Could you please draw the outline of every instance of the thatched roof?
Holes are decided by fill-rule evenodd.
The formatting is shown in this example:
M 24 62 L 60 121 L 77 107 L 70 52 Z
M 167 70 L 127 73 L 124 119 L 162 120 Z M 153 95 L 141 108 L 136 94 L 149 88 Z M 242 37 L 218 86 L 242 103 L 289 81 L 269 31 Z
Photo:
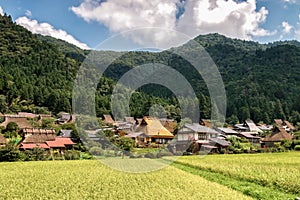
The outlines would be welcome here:
M 262 130 L 260 130 L 252 120 L 246 120 L 245 123 L 248 127 L 250 132 L 262 132 Z
M 172 133 L 173 133 L 177 124 L 174 120 L 166 119 L 160 119 L 161 124 L 169 131 Z
M 291 131 L 295 131 L 295 127 L 288 121 L 285 120 L 284 123 Z
M 149 137 L 156 138 L 173 138 L 174 136 L 171 132 L 166 129 L 160 122 L 159 119 L 156 118 L 144 117 L 143 120 L 139 126 L 137 126 L 135 131 L 138 132 L 142 132 L 149 136 Z
M 276 125 L 281 127 L 283 123 L 284 122 L 280 119 L 274 119 L 274 121 Z
M 33 126 L 28 122 L 27 117 L 25 117 L 17 115 L 5 115 L 5 120 L 0 126 L 2 126 L 6 128 L 7 124 L 11 122 L 15 122 L 18 126 L 20 129 L 29 128 L 33 128 Z
M 125 122 L 132 123 L 132 124 L 136 124 L 136 120 L 132 117 L 125 117 Z
M 55 140 L 56 136 L 56 135 L 54 130 L 40 129 L 23 129 L 23 135 L 24 139 L 23 139 L 22 143 L 45 143 L 47 141 Z
M 114 124 L 115 122 L 112 117 L 111 115 L 103 115 L 103 119 L 104 117 L 103 122 L 106 124 Z
M 3 145 L 1 144 L 6 144 L 7 142 L 6 138 L 1 134 L 0 135 L 0 144 Z
M 211 121 L 208 119 L 201 119 L 199 123 L 201 124 L 199 125 L 205 126 L 211 128 L 212 128 Z
M 275 128 L 271 134 L 267 136 L 262 140 L 265 142 L 279 142 L 283 140 L 292 140 L 293 136 L 285 131 L 285 129 L 280 127 L 275 127 Z

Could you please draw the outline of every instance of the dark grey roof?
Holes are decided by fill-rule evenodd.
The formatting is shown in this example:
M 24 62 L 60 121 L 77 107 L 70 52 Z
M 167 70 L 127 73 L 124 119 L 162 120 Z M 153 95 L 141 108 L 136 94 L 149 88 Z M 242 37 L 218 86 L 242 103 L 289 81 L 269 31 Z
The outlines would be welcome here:
M 213 133 L 218 134 L 218 132 L 213 129 L 209 128 L 210 127 L 203 126 L 199 124 L 195 123 L 191 124 L 185 124 L 184 127 L 185 127 L 192 130 L 196 132 L 205 133 Z
M 217 129 L 226 134 L 238 134 L 238 132 L 229 128 L 225 128 L 219 127 Z
M 222 146 L 229 146 L 231 143 L 227 141 L 221 139 L 215 138 L 210 138 L 209 140 L 213 143 L 218 144 Z
M 71 136 L 71 134 L 72 130 L 62 130 L 61 129 L 60 134 L 59 136 L 64 137 L 66 137 L 70 138 Z
M 141 132 L 131 132 L 133 133 L 128 133 L 130 134 L 126 135 L 126 137 L 135 138 L 140 136 L 141 137 L 148 137 L 145 133 Z

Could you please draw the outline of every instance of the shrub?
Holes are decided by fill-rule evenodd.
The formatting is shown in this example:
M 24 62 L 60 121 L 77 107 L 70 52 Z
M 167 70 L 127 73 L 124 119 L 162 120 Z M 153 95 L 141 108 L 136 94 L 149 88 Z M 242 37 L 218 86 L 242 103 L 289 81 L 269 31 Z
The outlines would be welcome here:
M 66 160 L 79 160 L 81 156 L 81 152 L 80 151 L 72 150 L 67 150 L 69 151 L 65 151 L 64 155 Z
M 150 153 L 147 153 L 143 156 L 146 158 L 151 158 L 151 159 L 155 158 L 155 155 L 154 154 L 149 152 Z
M 99 147 L 93 146 L 95 147 L 93 147 L 88 151 L 93 155 L 99 156 L 103 155 L 103 149 Z
M 297 151 L 300 151 L 300 145 L 297 145 L 293 148 Z

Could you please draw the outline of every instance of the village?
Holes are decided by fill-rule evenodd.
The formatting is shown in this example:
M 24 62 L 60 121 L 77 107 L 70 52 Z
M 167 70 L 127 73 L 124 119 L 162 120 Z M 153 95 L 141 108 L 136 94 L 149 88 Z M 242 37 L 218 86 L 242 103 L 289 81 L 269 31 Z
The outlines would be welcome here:
M 169 151 L 169 155 L 181 155 L 196 154 L 200 152 L 204 152 L 212 154 L 219 153 L 242 153 L 273 152 L 290 150 L 294 147 L 292 142 L 299 138 L 295 134 L 296 128 L 288 121 L 280 119 L 274 119 L 274 124 L 255 124 L 251 119 L 247 120 L 243 123 L 225 127 L 216 127 L 214 123 L 207 119 L 201 119 L 199 123 L 188 123 L 180 124 L 171 119 L 151 117 L 145 116 L 142 118 L 125 117 L 124 121 L 115 121 L 111 115 L 103 115 L 101 121 L 103 125 L 101 129 L 84 130 L 89 141 L 100 142 L 99 131 L 109 131 L 115 139 L 124 138 L 129 138 L 132 142 L 132 148 L 126 150 L 139 149 L 155 149 L 163 147 Z M 13 141 L 16 147 L 21 151 L 29 151 L 35 149 L 42 149 L 52 155 L 57 154 L 63 156 L 67 150 L 75 150 L 86 151 L 89 149 L 79 148 L 81 142 L 79 136 L 73 135 L 76 117 L 68 113 L 61 113 L 58 119 L 48 114 L 37 114 L 22 112 L 13 115 L 9 114 L 1 115 L 2 121 L 1 125 L 0 144 L 3 147 Z M 44 126 L 36 126 L 47 123 L 51 128 L 41 128 Z M 12 130 L 15 134 L 11 135 Z

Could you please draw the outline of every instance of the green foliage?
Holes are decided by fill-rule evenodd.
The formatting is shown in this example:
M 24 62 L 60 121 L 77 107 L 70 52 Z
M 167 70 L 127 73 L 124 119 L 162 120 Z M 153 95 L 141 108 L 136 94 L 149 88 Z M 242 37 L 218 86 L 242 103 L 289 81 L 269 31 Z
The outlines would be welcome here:
M 19 150 L 14 143 L 15 142 L 9 142 L 5 147 L 1 147 L 0 150 L 0 162 L 3 161 L 9 162 L 14 161 L 22 160 L 24 157 L 24 155 Z
M 25 160 L 26 161 L 38 161 L 47 160 L 49 156 L 47 152 L 46 153 L 45 149 L 41 148 L 34 148 L 30 150 L 26 150 L 24 153 L 26 157 Z
M 133 149 L 134 145 L 134 141 L 130 138 L 124 137 L 120 137 L 119 139 L 118 137 L 117 146 L 124 151 L 128 151 L 129 152 Z
M 297 145 L 293 148 L 297 151 L 300 151 L 300 145 Z

